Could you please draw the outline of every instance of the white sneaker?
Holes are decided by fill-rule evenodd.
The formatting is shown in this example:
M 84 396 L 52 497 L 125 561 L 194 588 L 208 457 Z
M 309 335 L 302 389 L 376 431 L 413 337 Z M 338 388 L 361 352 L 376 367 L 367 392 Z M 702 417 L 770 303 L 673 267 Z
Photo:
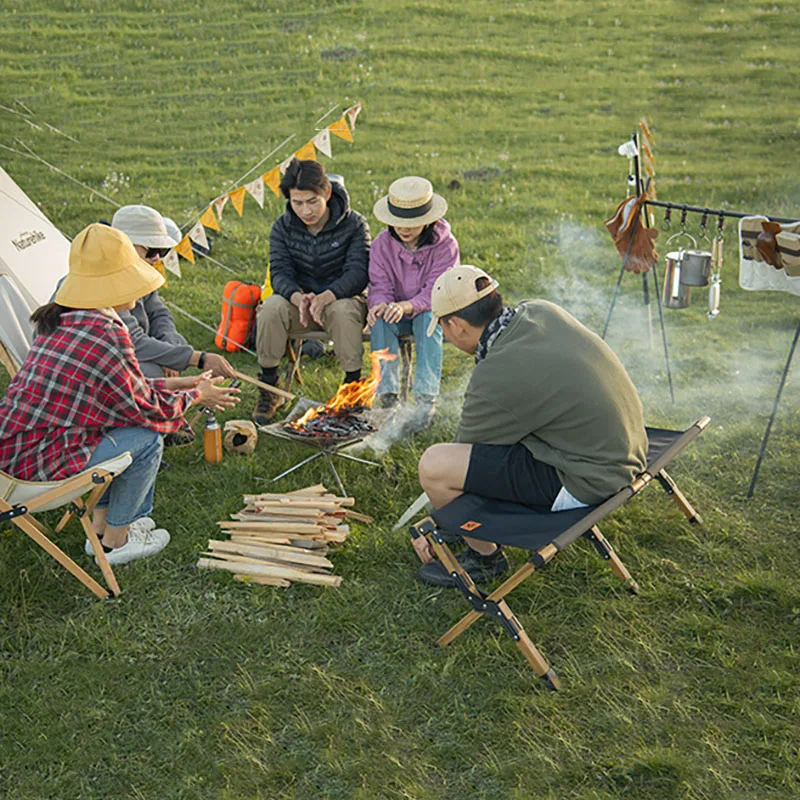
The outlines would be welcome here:
M 129 528 L 128 539 L 125 545 L 113 549 L 106 554 L 109 564 L 114 565 L 121 565 L 137 559 L 155 555 L 166 547 L 170 539 L 169 533 L 164 529 L 158 529 L 147 531 Z
M 146 532 L 156 529 L 156 522 L 151 517 L 144 517 L 134 521 L 129 527 L 129 531 L 139 529 Z M 84 549 L 87 556 L 93 556 L 94 552 L 92 548 L 91 543 L 87 538 L 85 541 L 85 545 Z

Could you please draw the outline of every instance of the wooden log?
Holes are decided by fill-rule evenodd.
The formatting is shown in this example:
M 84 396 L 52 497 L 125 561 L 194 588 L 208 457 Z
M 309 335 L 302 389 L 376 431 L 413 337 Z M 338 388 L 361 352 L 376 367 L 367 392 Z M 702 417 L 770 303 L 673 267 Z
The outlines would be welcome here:
M 235 574 L 234 579 L 240 582 L 248 584 L 263 585 L 282 587 L 287 587 L 291 586 L 291 582 L 287 579 L 267 577 L 268 576 L 255 576 L 239 574 Z
M 236 562 L 219 561 L 214 559 L 200 558 L 197 563 L 198 568 L 219 569 L 238 574 L 282 578 L 293 581 L 325 586 L 339 586 L 343 580 L 341 576 L 319 573 L 305 572 L 296 568 L 284 567 L 261 564 L 248 564 Z
M 200 555 L 208 556 L 221 561 L 243 564 L 259 564 L 270 565 L 280 567 L 287 567 L 301 571 L 305 573 L 315 573 L 330 574 L 327 570 L 315 567 L 297 564 L 292 564 L 274 559 L 264 558 L 248 555 L 248 556 L 231 553 L 214 551 L 212 552 L 204 552 Z
M 368 515 L 358 512 L 349 508 L 345 510 L 346 516 L 363 523 L 370 524 L 374 521 L 372 517 Z
M 244 544 L 225 541 L 210 540 L 207 547 L 213 551 L 233 553 L 245 556 L 251 555 L 261 558 L 299 564 L 321 568 L 333 569 L 333 565 L 326 557 L 306 552 L 301 552 L 292 548 L 273 547 L 260 544 Z

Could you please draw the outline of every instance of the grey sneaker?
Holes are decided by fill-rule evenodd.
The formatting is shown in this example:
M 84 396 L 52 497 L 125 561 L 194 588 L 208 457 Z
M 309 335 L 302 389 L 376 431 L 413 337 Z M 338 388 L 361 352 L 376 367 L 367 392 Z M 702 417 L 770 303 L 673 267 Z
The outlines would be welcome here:
M 144 517 L 134 521 L 129 527 L 129 530 L 139 530 L 146 532 L 156 529 L 156 523 L 151 517 Z M 91 544 L 87 537 L 85 541 L 85 545 L 84 549 L 87 556 L 93 556 L 94 554 Z
M 157 529 L 144 532 L 140 529 L 128 530 L 128 540 L 125 545 L 113 549 L 106 554 L 109 564 L 114 565 L 125 564 L 137 559 L 155 555 L 166 547 L 170 539 L 169 533 L 164 529 Z

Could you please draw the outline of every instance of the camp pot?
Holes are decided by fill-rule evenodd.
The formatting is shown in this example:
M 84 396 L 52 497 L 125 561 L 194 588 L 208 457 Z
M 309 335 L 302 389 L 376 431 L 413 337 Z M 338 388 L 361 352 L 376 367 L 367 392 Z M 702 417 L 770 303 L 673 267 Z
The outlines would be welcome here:
M 711 267 L 712 256 L 711 252 L 699 250 L 688 250 L 683 253 L 681 265 L 680 283 L 690 286 L 707 286 L 709 283 L 709 278 Z
M 690 302 L 690 287 L 684 284 L 681 279 L 683 258 L 686 252 L 682 250 L 669 252 L 666 257 L 664 282 L 662 298 L 662 305 L 666 308 L 678 309 L 687 307 Z

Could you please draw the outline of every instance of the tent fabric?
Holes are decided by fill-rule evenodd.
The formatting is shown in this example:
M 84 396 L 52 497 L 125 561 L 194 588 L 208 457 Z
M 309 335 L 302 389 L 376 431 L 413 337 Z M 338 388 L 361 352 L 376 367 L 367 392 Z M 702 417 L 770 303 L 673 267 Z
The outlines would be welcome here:
M 47 218 L 39 208 L 22 190 L 4 170 L 0 167 L 0 217 L 3 221 L 0 237 L 0 274 L 10 275 L 32 309 L 49 302 L 59 280 L 67 273 L 70 242 Z

